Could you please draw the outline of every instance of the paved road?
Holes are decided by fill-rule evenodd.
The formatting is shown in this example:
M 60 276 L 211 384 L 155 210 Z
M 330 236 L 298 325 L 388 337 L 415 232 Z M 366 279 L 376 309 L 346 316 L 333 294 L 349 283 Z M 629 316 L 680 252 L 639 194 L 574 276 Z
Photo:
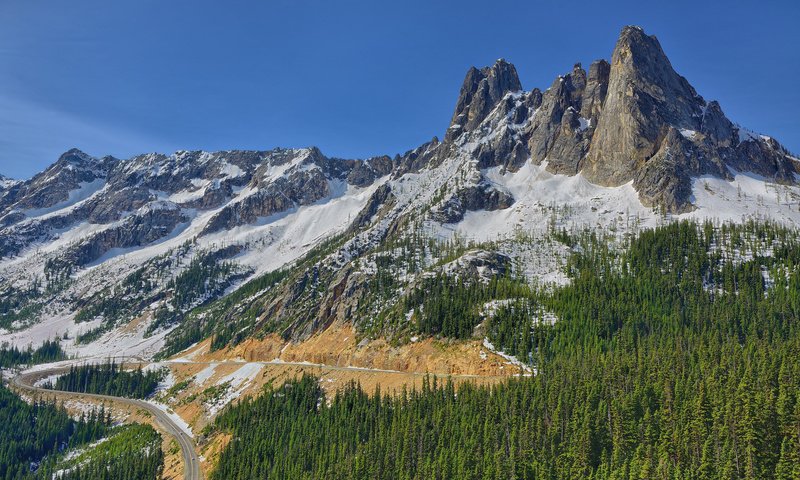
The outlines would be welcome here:
M 339 366 L 324 364 L 305 362 L 294 362 L 278 360 L 266 361 L 224 360 L 214 361 L 216 360 L 200 361 L 181 359 L 174 359 L 160 362 L 176 365 L 182 364 L 197 365 L 238 365 L 243 366 L 248 363 L 253 364 L 268 365 L 291 366 L 309 368 L 317 368 L 326 370 L 368 373 L 383 373 L 422 377 L 454 378 L 477 379 L 496 379 L 501 380 L 511 378 L 521 373 L 529 373 L 529 366 L 521 367 L 517 365 L 509 363 L 509 374 L 499 375 L 465 374 L 406 371 L 372 368 L 348 366 Z M 148 362 L 140 362 L 140 366 L 147 366 Z M 514 369 L 518 370 L 515 372 L 511 371 Z
M 178 441 L 181 449 L 185 466 L 184 480 L 202 480 L 198 457 L 192 439 L 163 411 L 151 404 L 140 400 L 103 395 L 71 392 L 57 391 L 60 396 L 88 397 L 99 400 L 112 401 L 116 403 L 129 405 L 146 410 L 154 416 L 158 424 Z M 55 391 L 33 386 L 37 380 L 55 374 L 65 372 L 65 367 L 51 369 L 25 373 L 15 376 L 11 381 L 14 386 L 30 393 L 51 394 Z

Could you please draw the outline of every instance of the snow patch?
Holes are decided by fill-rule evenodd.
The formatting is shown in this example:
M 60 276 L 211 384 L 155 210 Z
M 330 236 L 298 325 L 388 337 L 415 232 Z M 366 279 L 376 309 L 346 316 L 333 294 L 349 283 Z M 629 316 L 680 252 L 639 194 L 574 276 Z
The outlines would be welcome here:
M 28 209 L 22 210 L 28 218 L 33 218 L 44 217 L 62 210 L 67 210 L 88 199 L 104 188 L 105 184 L 105 179 L 100 178 L 89 182 L 83 182 L 79 184 L 78 188 L 70 191 L 67 199 L 52 206 L 36 209 Z
M 508 363 L 518 367 L 525 372 L 522 376 L 529 376 L 533 374 L 531 367 L 524 363 L 520 361 L 515 357 L 507 354 L 501 351 L 498 351 L 494 346 L 488 339 L 489 338 L 484 338 L 483 342 L 483 346 L 490 351 L 500 356 L 505 359 Z

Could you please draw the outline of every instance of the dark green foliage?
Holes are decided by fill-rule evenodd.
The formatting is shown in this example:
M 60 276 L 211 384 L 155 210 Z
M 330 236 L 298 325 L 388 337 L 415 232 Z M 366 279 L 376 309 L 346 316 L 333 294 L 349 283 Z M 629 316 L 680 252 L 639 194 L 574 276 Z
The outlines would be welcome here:
M 247 325 L 252 324 L 262 312 L 257 306 L 251 306 L 242 310 L 234 322 L 230 322 L 223 325 L 218 326 L 212 338 L 211 349 L 216 350 L 222 348 L 230 343 L 236 344 L 242 340 L 247 329 Z M 234 298 L 224 298 L 214 310 L 230 308 L 239 299 L 245 298 L 263 290 L 268 289 L 278 283 L 286 277 L 286 270 L 277 270 L 263 275 L 236 292 Z
M 58 390 L 87 393 L 133 398 L 145 398 L 152 394 L 163 376 L 163 371 L 143 371 L 140 366 L 134 370 L 124 370 L 124 365 L 118 365 L 113 362 L 104 364 L 92 365 L 72 366 L 67 374 L 57 377 L 55 384 L 49 384 L 45 387 Z
M 101 337 L 104 333 L 108 331 L 112 328 L 113 324 L 106 323 L 95 328 L 90 329 L 84 332 L 80 333 L 76 336 L 76 344 L 87 344 L 92 342 L 96 340 Z
M 420 333 L 463 339 L 472 337 L 474 329 L 483 319 L 483 313 L 480 309 L 488 300 L 513 298 L 532 295 L 530 288 L 520 280 L 504 277 L 494 277 L 488 282 L 473 279 L 455 278 L 449 275 L 440 274 L 425 279 L 407 295 L 403 299 L 400 304 L 400 312 L 414 311 L 417 329 Z
M 239 252 L 242 247 L 232 246 L 210 253 L 204 253 L 199 255 L 192 260 L 189 267 L 168 283 L 167 290 L 173 293 L 167 305 L 158 310 L 155 315 L 155 321 L 148 327 L 148 331 L 155 331 L 156 329 L 169 326 L 181 320 L 185 312 L 219 297 L 233 284 L 249 275 L 251 271 L 231 262 L 223 261 Z
M 534 343 L 535 339 L 541 337 L 545 330 L 551 327 L 546 324 L 542 325 L 542 319 L 546 317 L 540 306 L 534 298 L 523 298 L 512 300 L 500 305 L 495 313 L 486 319 L 486 335 L 496 347 L 524 362 L 533 362 L 532 354 L 536 347 Z
M 0 286 L 0 320 L 5 328 L 10 323 L 5 321 L 5 317 L 11 315 L 36 297 L 39 286 L 38 281 L 35 287 L 28 288 L 21 290 L 9 284 Z
M 536 365 L 536 376 L 512 379 L 493 388 L 425 384 L 421 390 L 396 396 L 367 395 L 356 386 L 348 387 L 327 404 L 316 379 L 304 378 L 229 409 L 219 417 L 214 428 L 233 433 L 234 439 L 224 452 L 213 478 L 371 479 L 376 478 L 421 479 L 581 479 L 747 479 L 798 478 L 800 453 L 800 249 L 796 233 L 775 225 L 714 226 L 679 223 L 642 233 L 623 251 L 611 249 L 603 239 L 589 234 L 573 239 L 581 252 L 569 261 L 571 285 L 543 292 L 515 293 L 487 324 L 487 333 L 496 345 Z M 538 321 L 546 310 L 559 318 L 553 325 Z M 441 290 L 453 295 L 453 286 L 441 286 Z
M 66 447 L 75 447 L 87 444 L 102 437 L 108 429 L 109 419 L 104 411 L 93 412 L 77 421 L 71 419 L 63 407 L 58 407 L 54 404 L 36 402 L 32 405 L 27 404 L 5 387 L 0 384 L 0 460 L 0 479 L 28 479 L 37 477 L 40 472 L 31 472 L 46 456 L 57 453 Z
M 162 441 L 160 435 L 149 425 L 134 424 L 118 427 L 110 438 L 87 452 L 79 456 L 67 465 L 59 465 L 59 468 L 67 471 L 58 477 L 63 480 L 141 480 L 161 478 L 163 467 L 163 452 L 161 446 Z
M 179 352 L 190 345 L 205 338 L 213 332 L 212 343 L 212 349 L 221 348 L 234 339 L 236 332 L 240 332 L 255 321 L 256 317 L 260 312 L 256 306 L 238 307 L 244 301 L 258 292 L 268 289 L 286 277 L 286 271 L 278 270 L 263 275 L 247 283 L 229 295 L 207 305 L 196 308 L 189 312 L 186 317 L 186 321 L 171 335 L 167 339 L 167 344 L 159 355 L 160 359 Z M 230 322 L 212 323 L 208 319 L 217 319 L 229 316 Z
M 41 282 L 36 278 L 33 283 L 27 287 L 21 289 L 14 286 L 9 282 L 0 283 L 0 327 L 8 329 L 12 329 L 15 323 L 20 322 L 25 323 L 35 318 L 42 308 L 41 299 Z
M 51 362 L 66 359 L 66 354 L 61 348 L 60 343 L 56 340 L 47 340 L 40 346 L 34 349 L 29 345 L 27 349 L 21 350 L 14 346 L 9 346 L 4 343 L 0 349 L 0 367 L 11 367 L 21 365 L 28 365 Z

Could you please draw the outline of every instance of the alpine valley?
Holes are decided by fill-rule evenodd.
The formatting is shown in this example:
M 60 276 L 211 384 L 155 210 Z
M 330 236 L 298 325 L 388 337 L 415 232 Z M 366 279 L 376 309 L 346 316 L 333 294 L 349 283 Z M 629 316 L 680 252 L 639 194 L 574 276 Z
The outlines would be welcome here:
M 37 365 L 41 380 L 72 391 L 96 374 L 98 394 L 143 397 L 169 415 L 198 450 L 201 474 L 214 478 L 800 478 L 800 217 L 800 160 L 775 139 L 735 124 L 716 101 L 704 99 L 672 66 L 657 40 L 636 26 L 623 28 L 610 59 L 575 66 L 545 89 L 524 90 L 513 64 L 501 59 L 489 67 L 468 69 L 445 134 L 403 154 L 362 159 L 331 158 L 317 148 L 149 153 L 126 159 L 94 157 L 73 148 L 28 181 L 0 178 L 0 342 L 24 364 L 59 360 L 66 366 L 114 359 L 143 367 L 117 386 L 102 383 L 117 370 L 90 372 L 76 368 L 56 380 L 49 364 Z M 166 471 L 189 472 L 174 452 L 166 451 Z

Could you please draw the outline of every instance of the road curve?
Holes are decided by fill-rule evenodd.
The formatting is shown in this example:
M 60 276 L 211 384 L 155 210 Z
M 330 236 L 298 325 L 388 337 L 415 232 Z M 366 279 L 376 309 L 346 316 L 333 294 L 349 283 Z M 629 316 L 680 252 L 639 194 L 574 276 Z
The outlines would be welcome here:
M 62 396 L 86 397 L 99 400 L 112 401 L 116 403 L 125 404 L 146 410 L 154 416 L 157 422 L 165 431 L 176 439 L 180 446 L 185 466 L 184 475 L 184 480 L 202 480 L 202 475 L 200 469 L 200 462 L 192 440 L 166 413 L 154 405 L 141 400 L 104 395 L 62 391 L 56 391 L 33 386 L 38 379 L 63 372 L 69 367 L 60 367 L 52 369 L 23 373 L 13 378 L 11 382 L 14 386 L 29 393 L 50 394 L 57 393 Z

